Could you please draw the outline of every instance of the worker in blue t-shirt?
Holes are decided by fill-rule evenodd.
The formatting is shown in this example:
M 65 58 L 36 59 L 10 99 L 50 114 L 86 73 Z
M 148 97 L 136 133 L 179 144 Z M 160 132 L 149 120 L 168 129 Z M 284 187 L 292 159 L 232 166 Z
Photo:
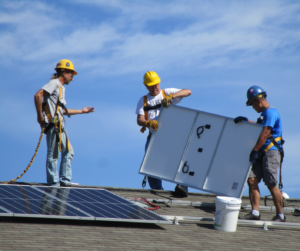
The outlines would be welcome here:
M 248 101 L 246 103 L 247 106 L 252 106 L 255 111 L 262 114 L 257 121 L 258 122 L 251 121 L 244 117 L 240 116 L 234 119 L 235 124 L 244 121 L 248 121 L 254 123 L 258 123 L 263 125 L 263 130 L 259 137 L 257 142 L 250 154 L 250 160 L 253 164 L 253 165 L 248 178 L 249 191 L 249 195 L 252 208 L 252 212 L 243 216 L 239 216 L 240 219 L 253 220 L 260 220 L 259 207 L 260 197 L 260 193 L 258 185 L 262 178 L 272 195 L 273 201 L 276 208 L 276 215 L 272 220 L 274 221 L 285 222 L 286 218 L 283 214 L 283 200 L 281 192 L 277 185 L 278 181 L 278 170 L 281 164 L 282 152 L 283 154 L 282 145 L 283 142 L 282 137 L 282 125 L 281 118 L 277 110 L 269 104 L 266 99 L 267 95 L 265 91 L 259 86 L 253 86 L 248 89 L 247 94 Z

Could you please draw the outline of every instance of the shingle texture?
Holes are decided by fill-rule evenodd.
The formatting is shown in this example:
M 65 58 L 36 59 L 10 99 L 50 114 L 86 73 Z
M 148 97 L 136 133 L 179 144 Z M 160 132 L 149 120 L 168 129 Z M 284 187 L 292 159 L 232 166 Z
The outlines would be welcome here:
M 0 250 L 125 250 L 269 250 L 299 250 L 299 244 L 300 228 L 278 227 L 268 227 L 269 230 L 262 230 L 260 226 L 244 225 L 238 225 L 237 231 L 232 233 L 215 230 L 212 221 L 182 222 L 178 225 L 153 224 L 83 221 L 22 218 L 9 218 L 1 217 L 0 222 Z M 169 204 L 156 204 L 161 207 L 154 212 L 163 215 L 175 215 L 214 218 L 215 210 L 213 206 L 216 196 L 210 194 L 192 193 L 186 198 L 176 198 L 171 191 L 154 191 L 143 189 L 128 189 L 104 187 L 108 190 L 125 198 L 142 198 L 166 200 Z M 179 200 L 195 202 L 207 202 L 199 206 L 171 204 L 175 200 Z M 290 198 L 287 202 L 287 208 L 300 208 L 300 200 Z M 285 212 L 288 222 L 300 223 L 300 216 L 294 216 L 292 212 Z M 261 211 L 262 220 L 270 220 L 275 215 L 275 211 Z M 250 205 L 249 197 L 242 197 L 242 205 Z M 247 213 L 250 211 L 242 210 L 239 213 Z M 274 205 L 269 198 L 268 205 Z M 261 205 L 265 203 L 262 198 Z

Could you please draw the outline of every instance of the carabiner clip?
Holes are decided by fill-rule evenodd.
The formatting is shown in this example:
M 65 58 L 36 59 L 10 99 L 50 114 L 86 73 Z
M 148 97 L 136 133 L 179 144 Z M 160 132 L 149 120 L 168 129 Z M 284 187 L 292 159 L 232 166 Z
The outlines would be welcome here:
M 142 187 L 144 188 L 146 185 L 147 181 L 145 180 L 147 180 L 147 176 L 145 176 L 142 182 Z

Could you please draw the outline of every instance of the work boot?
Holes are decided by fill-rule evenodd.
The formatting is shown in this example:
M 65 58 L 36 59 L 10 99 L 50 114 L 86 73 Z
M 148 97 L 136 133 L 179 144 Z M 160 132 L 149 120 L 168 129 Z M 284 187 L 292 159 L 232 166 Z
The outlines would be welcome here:
M 183 197 L 188 197 L 188 188 L 187 186 L 179 185 L 177 184 L 175 188 L 175 195 Z
M 278 215 L 277 215 L 273 217 L 272 221 L 281 222 L 286 222 L 286 216 L 284 216 L 284 219 L 280 219 L 282 218 Z
M 300 216 L 300 209 L 295 208 L 297 209 L 294 210 L 294 214 L 292 215 L 296 216 Z
M 261 216 L 260 215 L 258 216 L 254 216 L 256 215 L 252 214 L 252 212 L 243 216 L 241 215 L 240 214 L 238 218 L 244 220 L 261 220 Z

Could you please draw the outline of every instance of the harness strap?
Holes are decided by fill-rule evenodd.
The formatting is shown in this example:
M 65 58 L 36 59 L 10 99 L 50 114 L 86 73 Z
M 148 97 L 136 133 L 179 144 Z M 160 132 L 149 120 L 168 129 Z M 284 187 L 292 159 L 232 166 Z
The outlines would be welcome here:
M 278 150 L 280 153 L 280 148 L 277 142 L 282 141 L 282 137 L 278 137 L 274 139 L 272 135 L 271 134 L 268 138 L 272 141 L 271 142 L 264 150 L 266 152 L 275 145 L 275 146 Z
M 59 82 L 59 95 L 58 100 L 56 104 L 56 107 L 54 117 L 52 118 L 48 104 L 45 101 L 43 104 L 43 108 L 49 121 L 49 123 L 52 122 L 53 119 L 58 118 L 59 108 L 60 107 L 62 103 L 60 102 L 61 96 L 61 85 Z M 55 123 L 55 127 L 57 127 L 57 123 Z M 68 112 L 67 113 L 68 115 Z
M 68 110 L 64 104 L 60 102 L 60 99 L 58 102 L 58 105 L 62 107 L 63 111 L 64 109 L 66 113 L 69 118 L 71 117 L 71 116 L 68 111 Z
M 59 111 L 59 105 L 61 97 L 61 85 L 59 82 L 59 95 L 58 100 L 56 106 L 56 111 L 55 115 L 58 115 Z
M 158 109 L 161 107 L 161 104 L 159 104 L 155 106 L 147 106 L 147 95 L 145 95 L 144 98 L 144 116 L 146 121 L 148 121 L 148 112 L 149 110 Z M 146 126 L 143 126 L 140 131 L 140 132 L 144 133 L 145 129 L 146 131 Z M 164 98 L 166 97 L 165 90 L 162 90 L 163 99 Z
M 149 110 L 153 110 L 158 109 L 163 105 L 160 104 L 158 104 L 154 106 L 150 106 L 144 107 L 144 112 L 148 112 Z
M 62 122 L 62 119 L 60 119 L 59 128 L 59 148 L 62 153 L 61 143 L 62 135 L 62 130 L 61 126 Z
M 46 102 L 43 103 L 43 108 L 49 121 L 52 121 L 52 119 L 49 108 Z
M 62 133 L 65 133 L 66 137 L 66 140 L 67 150 L 70 151 L 70 142 L 68 136 L 67 131 L 61 127 L 62 118 L 61 120 L 60 118 L 59 127 L 59 148 L 62 153 L 61 143 L 62 139 Z
M 147 95 L 145 95 L 144 98 L 144 108 L 147 107 Z M 148 119 L 148 111 L 144 111 L 144 115 L 146 122 Z M 140 132 L 144 133 L 145 129 L 146 131 L 146 126 L 143 126 L 140 131 Z
M 59 109 L 59 107 L 61 107 L 65 110 L 68 117 L 70 117 L 70 115 L 65 105 L 60 101 L 62 92 L 61 89 L 61 85 L 59 82 L 59 95 L 58 100 L 56 105 L 56 109 L 55 113 L 54 118 L 52 118 L 49 107 L 48 106 L 46 102 L 43 103 L 43 107 L 46 113 L 46 115 L 50 123 L 56 118 L 58 119 Z M 62 153 L 61 143 L 62 135 L 63 131 L 66 133 L 66 141 L 68 152 L 70 149 L 70 145 L 68 137 L 66 131 L 64 130 L 62 130 L 62 118 L 60 118 L 59 123 L 55 123 L 55 127 L 59 127 L 59 148 Z
M 281 141 L 281 145 L 282 147 L 285 141 L 283 140 L 282 136 L 278 137 L 274 139 L 273 135 L 271 133 L 268 138 L 269 138 L 271 142 L 264 150 L 265 152 L 269 152 L 267 151 L 274 146 L 275 146 L 280 153 L 281 158 L 280 162 L 279 173 L 279 181 L 278 185 L 279 189 L 281 189 L 283 188 L 282 179 L 282 174 L 281 172 L 283 159 L 284 157 L 284 152 L 283 147 L 280 148 L 278 142 Z M 257 123 L 261 123 L 263 121 L 260 116 L 260 118 L 257 121 Z M 270 106 L 265 109 L 275 108 L 271 106 Z
M 281 172 L 283 159 L 284 157 L 284 153 L 283 148 L 279 146 L 278 142 L 281 141 L 281 145 L 283 145 L 285 141 L 281 138 L 283 137 L 278 137 L 274 139 L 272 135 L 271 134 L 268 138 L 272 141 L 271 142 L 268 146 L 264 151 L 266 152 L 273 146 L 275 146 L 280 153 L 281 158 L 280 162 L 279 175 L 279 181 L 278 185 L 279 189 L 281 189 L 283 188 L 282 179 L 282 174 Z

